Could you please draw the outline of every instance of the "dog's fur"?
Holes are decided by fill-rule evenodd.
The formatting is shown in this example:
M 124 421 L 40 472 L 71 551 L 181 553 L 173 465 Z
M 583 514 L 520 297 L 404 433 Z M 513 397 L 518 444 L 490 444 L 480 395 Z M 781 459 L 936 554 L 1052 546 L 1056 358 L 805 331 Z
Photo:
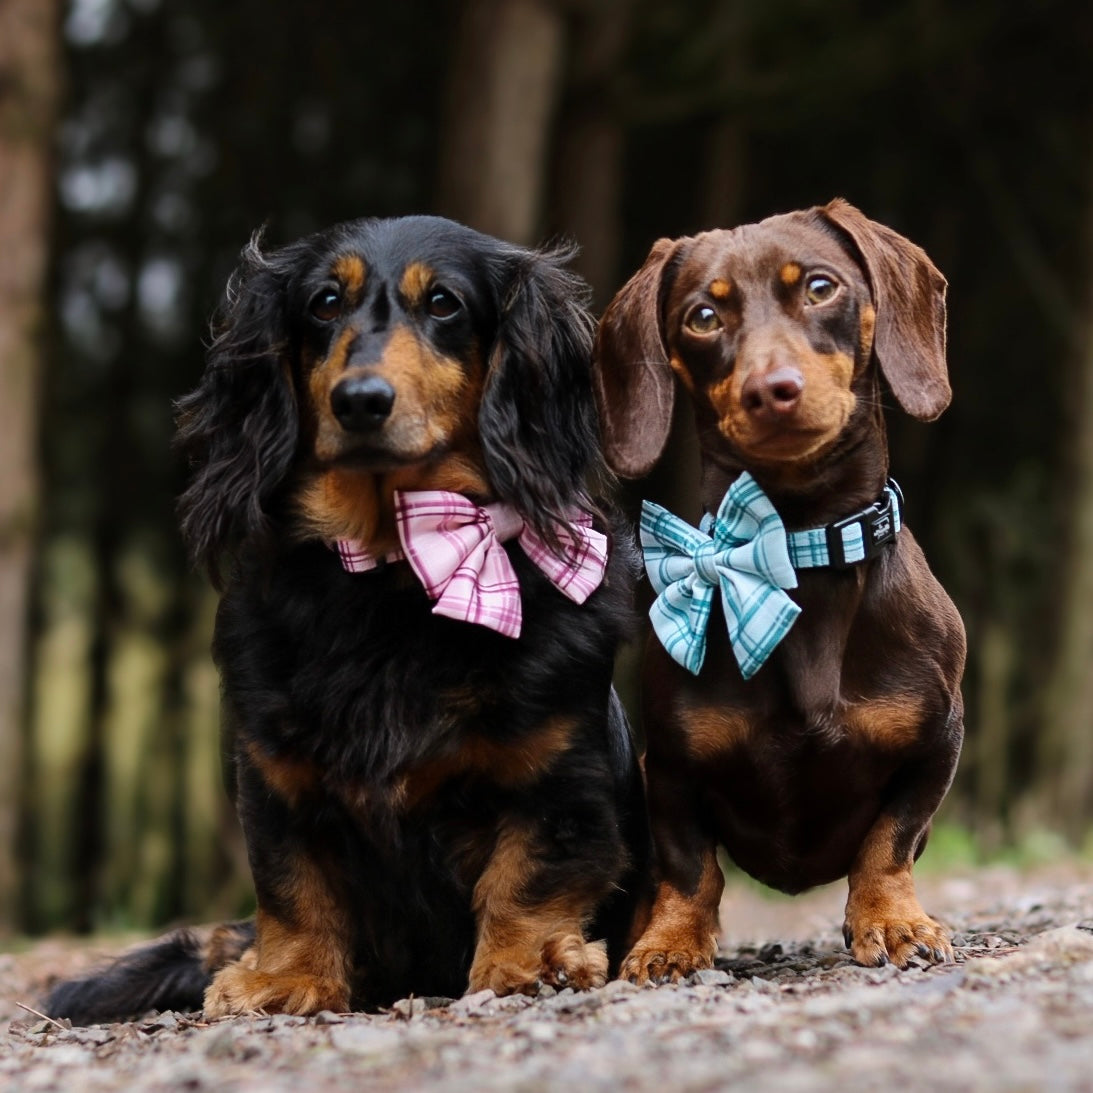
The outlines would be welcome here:
M 557 527 L 581 510 L 614 534 L 587 486 L 602 469 L 589 367 L 592 335 L 581 283 L 563 267 L 568 254 L 518 249 L 439 218 L 353 221 L 271 252 L 252 243 L 231 283 L 201 385 L 180 403 L 179 441 L 194 470 L 181 504 L 183 535 L 223 588 L 213 648 L 222 679 L 232 783 L 259 901 L 255 924 L 181 934 L 123 959 L 108 976 L 61 986 L 49 1003 L 50 1013 L 86 1022 L 163 1006 L 204 1005 L 208 1016 L 259 1010 L 304 1014 L 386 1004 L 405 995 L 458 995 L 465 990 L 534 991 L 538 984 L 601 985 L 626 950 L 633 899 L 649 869 L 641 780 L 624 714 L 610 687 L 614 652 L 628 625 L 634 562 L 629 539 L 616 533 L 605 583 L 580 607 L 556 590 L 513 542 L 505 545 L 523 591 L 523 631 L 518 639 L 431 614 L 431 602 L 403 561 L 361 574 L 346 573 L 330 541 L 355 538 L 379 556 L 397 548 L 392 491 L 445 488 L 482 503 L 507 501 L 560 550 Z M 361 421 L 345 426 L 347 382 L 365 393 Z
M 643 677 L 649 805 L 657 854 L 658 886 L 650 921 L 622 969 L 633 980 L 677 978 L 712 963 L 723 882 L 716 855 L 719 842 L 743 870 L 788 893 L 849 876 L 844 934 L 856 961 L 905 965 L 915 953 L 932 960 L 952 959 L 948 932 L 922 910 L 915 896 L 911 871 L 953 775 L 962 739 L 961 678 L 966 647 L 961 621 L 906 527 L 879 557 L 848 569 L 802 569 L 793 597 L 803 609 L 792 629 L 752 680 L 744 681 L 731 652 L 719 603 L 709 623 L 705 664 L 696 678 L 683 669 L 651 638 Z M 906 411 L 923 421 L 935 418 L 950 401 L 945 362 L 945 281 L 920 249 L 838 199 L 825 207 L 774 217 L 761 223 L 656 243 L 646 262 L 610 304 L 598 331 L 595 364 L 608 462 L 622 475 L 642 476 L 658 458 L 668 432 L 676 378 L 693 400 L 701 453 L 703 506 L 714 513 L 730 484 L 746 469 L 766 492 L 789 530 L 824 526 L 879 499 L 889 470 L 880 376 Z

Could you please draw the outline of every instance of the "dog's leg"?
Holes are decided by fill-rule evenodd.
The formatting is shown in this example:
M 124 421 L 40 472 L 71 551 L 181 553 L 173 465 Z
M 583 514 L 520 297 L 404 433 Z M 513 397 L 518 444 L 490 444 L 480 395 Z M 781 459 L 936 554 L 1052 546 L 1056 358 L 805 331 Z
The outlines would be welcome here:
M 272 779 L 270 762 L 259 772 L 257 764 L 242 760 L 239 773 L 240 816 L 244 829 L 258 900 L 255 944 L 238 960 L 219 970 L 205 994 L 205 1016 L 214 1017 L 260 1010 L 304 1015 L 326 1010 L 341 1012 L 350 1008 L 349 945 L 351 931 L 345 894 L 336 889 L 340 869 L 328 857 L 322 834 L 309 829 L 306 834 L 294 823 L 295 809 L 286 779 Z
M 717 949 L 719 904 L 724 885 L 724 878 L 716 857 L 716 844 L 712 842 L 701 853 L 701 870 L 696 882 L 684 883 L 669 879 L 660 879 L 648 926 L 621 966 L 620 977 L 638 983 L 650 980 L 676 982 L 698 970 L 710 967 Z
M 717 840 L 692 807 L 695 797 L 694 777 L 682 769 L 673 777 L 674 764 L 666 761 L 649 766 L 648 779 L 649 805 L 656 852 L 658 883 L 649 922 L 620 969 L 620 977 L 642 984 L 648 980 L 676 982 L 695 971 L 710 967 L 716 952 L 719 929 L 719 906 L 725 879 L 717 859 Z
M 953 953 L 948 930 L 925 912 L 916 897 L 912 874 L 913 864 L 925 846 L 932 816 L 943 799 L 955 770 L 962 734 L 960 709 L 955 709 L 930 759 L 904 767 L 897 776 L 897 791 L 866 836 L 849 873 L 849 890 L 844 923 L 844 938 L 858 964 L 873 966 L 891 963 L 903 969 L 915 954 L 934 963 L 952 962 Z
M 239 960 L 226 966 L 216 975 L 205 996 L 204 1011 L 209 1018 L 258 1010 L 306 1015 L 325 1010 L 344 1013 L 350 1006 L 345 939 L 348 933 L 343 907 L 326 885 L 318 869 L 301 862 L 294 895 L 274 912 L 258 907 L 255 944 Z
M 588 989 L 605 984 L 609 968 L 605 942 L 586 942 L 583 930 L 598 903 L 609 891 L 613 877 L 589 873 L 580 867 L 559 872 L 556 862 L 547 876 L 534 828 L 514 821 L 503 826 L 492 855 L 475 886 L 473 902 L 479 935 L 469 978 L 469 991 L 491 988 L 498 994 L 535 993 L 541 984 Z

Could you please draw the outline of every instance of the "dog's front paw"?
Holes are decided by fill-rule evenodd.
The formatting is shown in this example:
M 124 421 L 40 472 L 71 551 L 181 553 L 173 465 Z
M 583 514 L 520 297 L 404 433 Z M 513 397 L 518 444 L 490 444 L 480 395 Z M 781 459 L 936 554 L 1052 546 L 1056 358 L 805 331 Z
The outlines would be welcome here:
M 544 985 L 562 988 L 567 986 L 579 990 L 591 989 L 603 986 L 607 981 L 608 961 L 605 942 L 586 942 L 579 933 L 560 931 L 549 936 L 539 949 L 515 947 L 489 951 L 477 955 L 470 972 L 468 991 L 472 993 L 489 988 L 499 996 L 519 993 L 533 995 Z
M 577 990 L 595 989 L 606 984 L 608 972 L 608 960 L 605 941 L 586 942 L 581 935 L 574 933 L 558 933 L 547 939 L 543 946 L 541 956 L 540 978 L 542 982 L 555 987 L 571 987 Z
M 499 996 L 514 994 L 534 995 L 540 987 L 541 960 L 538 953 L 515 947 L 477 954 L 469 974 L 468 994 L 490 988 Z
M 346 984 L 337 979 L 306 974 L 272 974 L 237 962 L 222 969 L 215 977 L 206 992 L 204 1002 L 204 1015 L 209 1018 L 247 1013 L 259 1010 L 269 1013 L 282 1013 L 298 1015 L 311 1015 L 324 1010 L 343 1012 L 349 1010 L 349 992 Z
M 696 939 L 684 939 L 652 935 L 642 938 L 622 963 L 619 977 L 641 985 L 649 981 L 656 983 L 669 982 L 675 983 L 699 970 L 711 967 L 717 946 L 713 940 L 704 945 Z
M 866 966 L 878 966 L 891 963 L 903 970 L 915 955 L 932 963 L 952 963 L 954 958 L 950 937 L 946 928 L 925 913 L 915 900 L 896 905 L 848 911 L 844 925 L 844 939 L 856 962 Z

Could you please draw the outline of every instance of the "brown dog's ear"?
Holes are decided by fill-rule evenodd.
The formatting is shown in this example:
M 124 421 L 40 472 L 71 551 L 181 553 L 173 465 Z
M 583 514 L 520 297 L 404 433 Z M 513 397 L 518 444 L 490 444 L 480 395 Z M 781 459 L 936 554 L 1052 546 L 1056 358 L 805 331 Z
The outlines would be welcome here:
M 618 292 L 603 315 L 598 328 L 593 357 L 594 386 L 601 420 L 604 453 L 610 468 L 627 479 L 644 476 L 657 461 L 666 442 L 670 428 L 676 383 L 669 366 L 659 315 L 663 272 L 676 247 L 676 241 L 664 238 L 654 244 L 643 266 Z
M 865 217 L 860 211 L 842 199 L 835 199 L 821 210 L 824 216 L 850 236 L 860 252 L 873 290 L 876 319 L 874 350 L 883 374 L 903 409 L 918 420 L 932 421 L 949 405 L 951 394 L 945 360 L 947 282 L 922 249 L 890 229 Z

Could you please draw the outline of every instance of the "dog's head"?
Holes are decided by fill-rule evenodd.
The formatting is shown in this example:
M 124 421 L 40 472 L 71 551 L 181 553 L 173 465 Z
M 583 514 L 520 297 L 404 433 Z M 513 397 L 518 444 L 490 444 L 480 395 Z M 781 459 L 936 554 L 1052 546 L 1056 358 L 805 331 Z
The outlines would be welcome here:
M 501 242 L 439 217 L 352 221 L 270 252 L 253 239 L 229 284 L 200 386 L 179 402 L 179 445 L 192 461 L 193 477 L 181 500 L 182 530 L 194 557 L 215 571 L 222 552 L 241 540 L 259 542 L 288 521 L 291 535 L 357 539 L 383 549 L 390 545 L 393 490 L 448 489 L 482 500 L 510 502 L 547 537 L 578 508 L 589 509 L 586 477 L 598 468 L 598 439 L 589 368 L 592 335 L 584 285 L 566 269 L 567 251 L 531 251 Z
M 630 478 L 646 474 L 658 458 L 668 436 L 676 376 L 693 398 L 702 446 L 724 448 L 743 465 L 773 467 L 816 463 L 876 414 L 876 362 L 901 406 L 919 420 L 932 420 L 948 405 L 950 393 L 945 364 L 945 280 L 920 248 L 838 199 L 823 207 L 774 217 L 757 224 L 656 243 L 642 268 L 619 292 L 604 314 L 595 345 L 595 372 L 607 460 L 614 470 Z

